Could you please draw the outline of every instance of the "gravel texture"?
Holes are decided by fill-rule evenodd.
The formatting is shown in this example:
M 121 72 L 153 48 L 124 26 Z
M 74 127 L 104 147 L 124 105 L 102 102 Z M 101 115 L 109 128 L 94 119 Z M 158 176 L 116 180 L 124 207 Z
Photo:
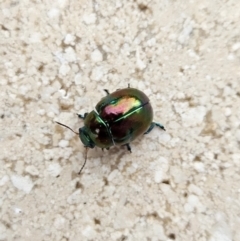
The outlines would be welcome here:
M 2 0 L 0 4 L 0 143 L 0 240 L 33 241 L 104 241 L 108 240 L 125 241 L 240 241 L 240 67 L 240 1 L 201 0 L 103 1 L 69 0 L 43 1 L 12 1 Z M 131 154 L 123 147 L 115 147 L 103 152 L 98 147 L 89 151 L 87 164 L 81 175 L 77 174 L 84 161 L 85 150 L 79 138 L 69 130 L 57 125 L 54 121 L 64 123 L 77 131 L 84 123 L 75 116 L 92 110 L 105 93 L 102 89 L 114 90 L 127 87 L 128 84 L 145 92 L 150 98 L 154 111 L 154 119 L 165 125 L 166 132 L 156 128 L 149 134 L 137 139 L 131 144 L 132 150 Z

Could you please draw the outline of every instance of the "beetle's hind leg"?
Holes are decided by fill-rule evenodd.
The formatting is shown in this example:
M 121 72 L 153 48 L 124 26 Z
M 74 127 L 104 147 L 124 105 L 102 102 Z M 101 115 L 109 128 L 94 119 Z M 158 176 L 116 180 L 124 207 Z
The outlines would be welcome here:
M 131 152 L 131 147 L 129 143 L 125 144 L 122 146 L 126 146 L 128 151 L 131 153 L 132 151 Z
M 79 118 L 84 120 L 88 114 L 89 113 L 84 113 L 83 115 L 79 114 L 76 115 L 79 117 Z
M 153 122 L 152 122 L 149 128 L 144 134 L 147 134 L 152 131 L 152 129 L 156 126 L 160 128 L 165 131 L 166 131 L 163 125 L 159 123 Z

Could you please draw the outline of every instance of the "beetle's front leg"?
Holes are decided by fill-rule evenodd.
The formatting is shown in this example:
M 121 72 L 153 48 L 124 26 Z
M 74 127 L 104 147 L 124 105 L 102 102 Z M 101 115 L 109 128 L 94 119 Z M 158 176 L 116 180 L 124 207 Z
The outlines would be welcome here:
M 146 132 L 143 134 L 147 134 L 152 131 L 152 129 L 156 126 L 160 128 L 165 131 L 166 131 L 163 125 L 159 123 L 153 122 L 152 122 L 150 126 Z
M 107 96 L 108 95 L 110 94 L 108 90 L 106 89 L 103 90 L 106 92 Z
M 131 153 L 132 151 L 131 152 L 131 147 L 129 143 L 125 144 L 122 146 L 126 146 L 128 151 Z
M 77 115 L 79 118 L 84 120 L 88 114 L 89 113 L 84 113 L 84 115 L 78 114 Z
M 109 147 L 105 148 L 101 148 L 103 152 L 105 150 L 103 149 L 109 150 L 111 148 Z

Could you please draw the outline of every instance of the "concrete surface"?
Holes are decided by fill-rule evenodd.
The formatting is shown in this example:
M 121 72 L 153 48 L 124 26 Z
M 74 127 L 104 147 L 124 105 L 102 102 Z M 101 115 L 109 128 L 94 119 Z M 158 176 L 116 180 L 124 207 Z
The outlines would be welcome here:
M 240 131 L 239 127 L 240 113 L 240 4 L 238 0 L 226 1 L 214 0 L 188 1 L 184 0 L 142 1 L 70 1 L 66 0 L 46 1 L 4 1 L 0 2 L 0 105 L 0 146 L 0 240 L 35 241 L 115 240 L 168 241 L 240 241 Z M 87 164 L 81 175 L 76 175 L 84 160 L 84 148 L 78 137 L 69 130 L 56 125 L 54 121 L 59 121 L 77 130 L 84 124 L 74 114 L 92 110 L 104 94 L 103 88 L 111 91 L 126 87 L 129 82 L 133 87 L 143 90 L 151 99 L 156 121 L 160 121 L 166 128 L 166 132 L 156 129 L 132 143 L 132 155 L 121 146 L 103 152 L 98 148 L 89 151 Z

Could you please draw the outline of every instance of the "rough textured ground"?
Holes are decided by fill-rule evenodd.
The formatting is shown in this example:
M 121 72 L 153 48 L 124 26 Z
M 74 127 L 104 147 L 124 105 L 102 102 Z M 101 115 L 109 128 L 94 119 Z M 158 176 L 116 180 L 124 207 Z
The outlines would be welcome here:
M 240 113 L 240 34 L 239 30 L 240 14 L 240 2 L 236 0 L 228 1 L 210 0 L 116 1 L 57 0 L 53 1 L 21 1 L 1 0 L 0 5 L 0 146 L 0 240 L 35 241 L 115 240 L 168 241 L 240 241 L 240 131 L 239 127 Z M 156 119 L 166 126 L 166 133 L 156 128 L 149 134 L 132 142 L 132 155 L 121 146 L 103 152 L 99 149 L 90 150 L 87 164 L 81 176 L 76 175 L 84 160 L 84 148 L 78 137 L 70 131 L 54 124 L 56 120 L 71 126 L 76 132 L 83 123 L 74 114 L 90 111 L 105 93 L 103 89 L 115 90 L 126 87 L 128 83 L 146 93 L 151 100 Z

